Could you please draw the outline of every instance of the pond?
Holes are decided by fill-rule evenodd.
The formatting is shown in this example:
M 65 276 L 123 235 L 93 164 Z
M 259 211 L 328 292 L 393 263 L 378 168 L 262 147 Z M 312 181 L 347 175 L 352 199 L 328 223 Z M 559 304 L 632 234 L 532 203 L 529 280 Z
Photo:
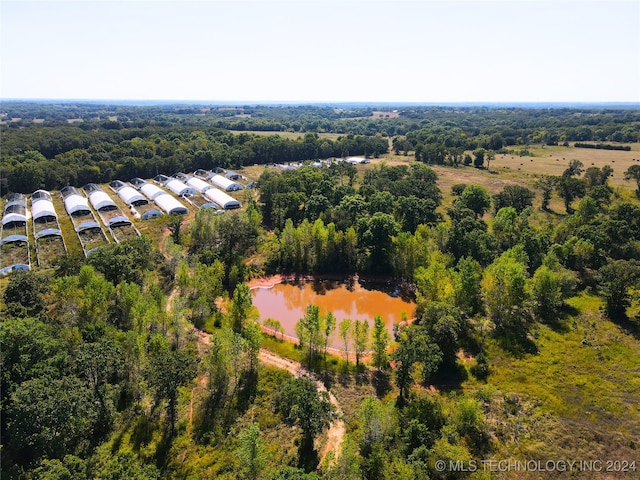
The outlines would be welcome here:
M 330 311 L 335 315 L 338 325 L 345 317 L 354 320 L 367 320 L 372 328 L 375 315 L 381 315 L 391 335 L 393 330 L 393 325 L 401 321 L 403 311 L 409 319 L 413 315 L 415 304 L 409 299 L 398 294 L 398 291 L 386 284 L 372 284 L 368 282 L 353 280 L 346 282 L 326 280 L 316 280 L 312 281 L 285 282 L 269 287 L 257 287 L 252 289 L 252 300 L 259 313 L 261 323 L 270 318 L 278 320 L 284 329 L 285 335 L 295 338 L 295 325 L 304 315 L 308 305 L 318 305 L 322 316 Z M 329 344 L 335 348 L 344 348 L 339 337 L 336 329 Z

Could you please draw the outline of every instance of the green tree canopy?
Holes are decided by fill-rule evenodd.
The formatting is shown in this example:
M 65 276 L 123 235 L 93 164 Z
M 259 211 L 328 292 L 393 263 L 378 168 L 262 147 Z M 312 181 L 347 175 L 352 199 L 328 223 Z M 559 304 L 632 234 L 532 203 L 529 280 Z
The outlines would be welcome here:
M 501 193 L 494 195 L 493 200 L 495 212 L 504 207 L 513 207 L 517 213 L 521 213 L 526 208 L 532 206 L 532 201 L 535 196 L 534 192 L 527 188 L 519 185 L 506 185 Z
M 482 217 L 489 208 L 491 204 L 491 198 L 486 188 L 481 185 L 467 185 L 458 201 L 463 207 L 471 210 L 475 213 L 477 217 Z
M 525 304 L 528 298 L 526 286 L 526 265 L 515 250 L 508 250 L 499 257 L 485 270 L 482 282 L 483 295 L 488 315 L 495 325 L 497 335 L 522 339 L 528 332 L 528 317 L 525 310 Z
M 189 384 L 196 375 L 197 359 L 192 351 L 180 350 L 171 350 L 166 340 L 157 334 L 152 340 L 149 363 L 144 372 L 144 376 L 154 390 L 157 400 L 167 400 L 167 418 L 169 425 L 169 432 L 172 437 L 174 432 L 177 415 L 178 388 Z
M 635 180 L 636 184 L 636 194 L 640 199 L 640 165 L 632 165 L 625 171 L 624 176 L 624 180 Z
M 302 449 L 312 449 L 314 439 L 327 428 L 335 418 L 336 414 L 335 407 L 331 404 L 327 391 L 318 391 L 315 382 L 305 377 L 290 379 L 279 387 L 276 402 L 276 409 L 283 417 L 286 423 L 299 426 L 303 435 L 303 441 L 301 445 Z

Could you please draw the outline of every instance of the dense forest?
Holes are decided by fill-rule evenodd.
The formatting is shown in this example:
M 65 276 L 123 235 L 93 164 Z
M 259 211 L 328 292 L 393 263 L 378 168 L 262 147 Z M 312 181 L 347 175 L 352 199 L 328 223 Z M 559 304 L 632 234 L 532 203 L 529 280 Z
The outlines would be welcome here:
M 638 150 L 640 115 L 637 110 L 428 107 L 265 107 L 50 105 L 7 103 L 3 103 L 1 193 L 65 186 L 221 166 L 255 171 L 258 190 L 247 192 L 242 210 L 221 215 L 204 208 L 187 217 L 150 219 L 143 237 L 100 248 L 87 258 L 72 253 L 57 258 L 53 269 L 13 273 L 2 281 L 1 341 L 2 477 L 26 479 L 157 479 L 161 478 L 332 479 L 539 478 L 541 472 L 473 469 L 487 459 L 616 461 L 615 478 L 637 478 L 640 416 L 637 406 L 640 361 L 640 164 L 624 170 L 629 186 L 613 187 L 611 168 L 569 160 L 560 175 L 514 176 L 496 191 L 489 165 L 496 155 L 566 142 L 625 142 Z M 252 279 L 275 274 L 384 278 L 415 300 L 416 310 L 389 336 L 382 319 L 341 321 L 310 304 L 296 327 L 299 346 L 278 338 L 278 319 L 259 325 L 248 284 Z M 284 170 L 269 165 L 351 155 L 395 158 L 357 167 L 346 162 Z M 444 189 L 436 167 L 479 175 Z M 296 376 L 265 360 L 265 350 L 299 367 Z M 345 424 L 336 448 L 326 453 L 327 430 Z M 328 338 L 342 338 L 345 352 L 327 353 Z M 300 132 L 300 136 L 262 135 L 259 131 Z M 598 479 L 604 470 L 577 473 Z M 562 471 L 542 472 L 548 478 L 560 478 Z

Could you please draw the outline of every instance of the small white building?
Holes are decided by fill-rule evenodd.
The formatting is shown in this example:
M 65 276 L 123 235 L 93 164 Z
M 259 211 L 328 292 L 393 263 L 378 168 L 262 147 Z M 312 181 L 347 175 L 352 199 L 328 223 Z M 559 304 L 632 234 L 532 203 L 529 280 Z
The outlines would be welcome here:
M 52 200 L 51 195 L 47 192 L 43 190 L 38 190 L 31 195 L 31 212 L 33 221 L 37 223 L 40 222 L 54 221 L 58 219 Z
M 154 202 L 164 211 L 168 214 L 188 214 L 188 209 L 182 205 L 179 201 L 170 195 L 165 193 L 164 195 L 159 195 L 155 197 Z
M 37 190 L 31 194 L 31 200 L 32 204 L 40 200 L 47 200 L 51 202 L 52 202 L 52 197 L 50 193 L 48 191 L 40 189 L 41 190 Z
M 169 178 L 163 185 L 176 195 L 181 197 L 188 196 L 192 196 L 196 194 L 195 190 L 176 178 Z
M 5 210 L 9 207 L 13 205 L 21 205 L 25 207 L 26 207 L 26 197 L 24 194 L 20 193 L 12 193 L 7 196 L 7 201 L 5 206 Z
M 209 199 L 214 203 L 225 209 L 237 209 L 242 207 L 241 203 L 221 190 L 211 187 L 202 194 Z
M 186 183 L 200 193 L 203 194 L 209 189 L 215 188 L 210 184 L 199 178 L 194 177 L 190 177 L 186 179 Z
M 115 202 L 111 199 L 107 193 L 101 190 L 97 189 L 87 194 L 91 204 L 96 210 L 100 212 L 104 212 L 117 209 Z
M 84 197 L 77 192 L 75 188 L 71 187 L 75 191 L 68 191 L 63 194 L 65 208 L 68 214 L 72 216 L 77 216 L 81 215 L 90 214 L 91 212 L 87 198 Z
M 243 189 L 242 185 L 221 175 L 216 174 L 212 174 L 207 177 L 207 180 L 215 186 L 225 191 L 237 191 Z
M 119 197 L 126 205 L 131 206 L 139 206 L 148 204 L 148 201 L 145 197 L 132 187 L 127 185 L 123 185 L 117 192 Z
M 155 198 L 161 195 L 168 195 L 168 193 L 163 190 L 159 187 L 150 183 L 143 183 L 139 188 L 142 193 L 150 200 L 155 201 Z
M 2 224 L 5 228 L 11 225 L 26 225 L 27 220 L 26 211 L 26 207 L 17 204 L 13 204 L 6 207 L 4 213 L 2 220 Z
M 131 181 L 140 180 L 135 182 L 135 184 L 146 197 L 151 200 L 163 211 L 168 214 L 187 214 L 189 210 L 175 198 L 157 186 L 139 179 L 135 179 Z

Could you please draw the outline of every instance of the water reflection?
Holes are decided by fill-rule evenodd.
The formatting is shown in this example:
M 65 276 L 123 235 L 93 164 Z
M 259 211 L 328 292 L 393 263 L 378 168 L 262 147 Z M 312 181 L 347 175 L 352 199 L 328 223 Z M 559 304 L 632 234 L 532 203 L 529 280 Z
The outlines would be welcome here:
M 281 283 L 269 288 L 256 288 L 252 290 L 253 302 L 260 314 L 260 321 L 270 318 L 277 319 L 285 330 L 285 335 L 295 336 L 295 325 L 304 315 L 306 307 L 311 304 L 318 305 L 322 314 L 332 311 L 338 323 L 345 318 L 367 320 L 372 326 L 375 315 L 381 315 L 391 334 L 394 323 L 400 323 L 403 311 L 411 319 L 415 306 L 413 302 L 399 294 L 392 296 L 395 288 L 380 284 L 352 280 L 345 282 L 326 280 L 309 281 Z M 337 348 L 342 346 L 335 332 L 330 345 Z

